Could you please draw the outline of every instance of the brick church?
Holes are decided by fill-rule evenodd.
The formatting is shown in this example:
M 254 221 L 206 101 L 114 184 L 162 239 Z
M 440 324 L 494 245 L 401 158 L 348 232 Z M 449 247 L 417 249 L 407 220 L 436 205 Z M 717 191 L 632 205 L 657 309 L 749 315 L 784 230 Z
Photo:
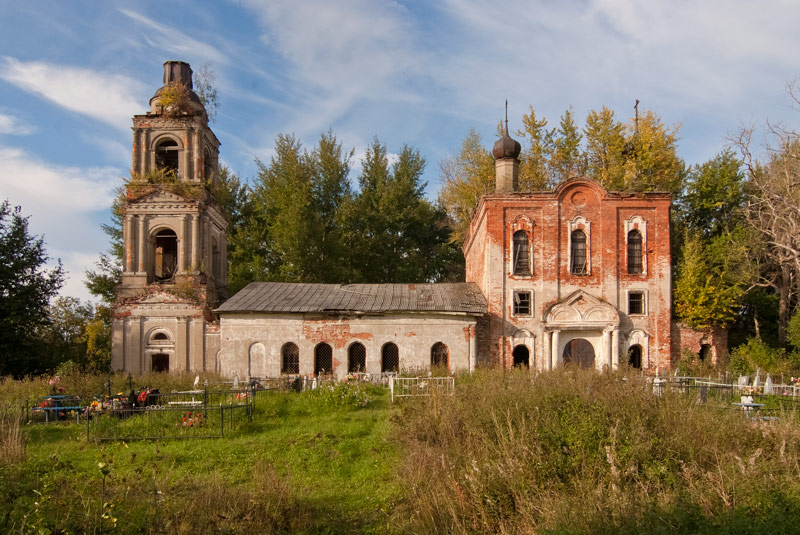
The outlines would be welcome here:
M 128 186 L 123 221 L 123 271 L 113 318 L 112 369 L 131 371 L 214 371 L 241 378 L 292 375 L 371 373 L 429 369 L 433 365 L 446 367 L 452 372 L 472 370 L 477 366 L 521 366 L 540 372 L 569 363 L 597 369 L 629 365 L 652 374 L 671 368 L 682 348 L 715 356 L 726 349 L 720 334 L 690 331 L 671 320 L 670 196 L 663 193 L 609 192 L 592 179 L 576 177 L 561 183 L 553 192 L 517 192 L 520 145 L 506 134 L 492 148 L 496 163 L 496 191 L 479 199 L 463 248 L 466 261 L 465 283 L 357 284 L 252 283 L 231 297 L 227 295 L 226 222 L 211 193 L 218 176 L 219 141 L 209 127 L 205 109 L 192 88 L 192 71 L 186 62 L 165 62 L 163 85 L 150 100 L 150 112 L 133 117 L 132 177 Z M 169 188 L 153 182 L 167 170 L 178 178 Z M 173 98 L 178 85 L 185 99 Z

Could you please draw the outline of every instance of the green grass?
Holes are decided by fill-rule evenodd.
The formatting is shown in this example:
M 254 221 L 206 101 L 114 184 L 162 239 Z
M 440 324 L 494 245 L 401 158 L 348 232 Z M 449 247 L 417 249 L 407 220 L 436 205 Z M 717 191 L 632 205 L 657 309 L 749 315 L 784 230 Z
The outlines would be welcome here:
M 34 532 L 34 528 L 73 533 L 99 532 L 102 501 L 113 504 L 114 521 L 104 520 L 104 532 L 127 533 L 383 533 L 389 531 L 390 515 L 399 492 L 393 472 L 399 454 L 388 437 L 391 425 L 387 391 L 370 388 L 367 407 L 338 406 L 318 394 L 269 393 L 261 397 L 252 422 L 222 439 L 94 443 L 85 440 L 85 427 L 72 425 L 38 425 L 27 428 L 30 437 L 26 461 L 0 466 L 0 493 L 10 496 L 0 520 L 3 532 Z M 99 462 L 107 463 L 109 469 L 104 500 Z
M 338 386 L 301 394 L 268 392 L 258 396 L 253 421 L 218 439 L 94 443 L 86 440 L 85 427 L 72 424 L 23 425 L 21 438 L 2 420 L 9 447 L 0 451 L 0 533 L 306 533 L 311 534 L 400 533 L 573 534 L 582 533 L 789 533 L 800 524 L 800 426 L 793 417 L 768 422 L 746 419 L 726 401 L 699 402 L 698 397 L 667 391 L 658 398 L 640 376 L 563 369 L 533 377 L 523 372 L 480 371 L 457 379 L 455 395 L 403 401 L 391 407 L 385 388 Z M 8 384 L 15 399 L 29 399 L 31 388 L 42 389 L 41 381 Z M 194 377 L 170 378 L 178 389 Z

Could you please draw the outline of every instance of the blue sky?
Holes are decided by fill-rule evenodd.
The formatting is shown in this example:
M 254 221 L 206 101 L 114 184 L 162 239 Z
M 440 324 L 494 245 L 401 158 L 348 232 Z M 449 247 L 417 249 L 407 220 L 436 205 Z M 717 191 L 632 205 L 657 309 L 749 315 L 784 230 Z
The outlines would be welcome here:
M 743 125 L 783 122 L 792 127 L 798 116 L 786 95 L 786 85 L 800 75 L 797 53 L 800 48 L 800 1 L 774 0 L 639 1 L 635 0 L 529 1 L 442 0 L 438 1 L 316 0 L 154 1 L 0 0 L 0 197 L 22 206 L 34 233 L 44 236 L 50 256 L 60 258 L 71 274 L 63 293 L 87 299 L 82 273 L 108 245 L 99 225 L 106 221 L 114 189 L 130 171 L 131 115 L 145 112 L 153 92 L 160 86 L 164 60 L 186 60 L 196 69 L 207 63 L 216 74 L 220 105 L 214 130 L 221 141 L 221 160 L 245 180 L 255 176 L 255 158 L 269 160 L 277 133 L 293 133 L 308 146 L 330 127 L 357 158 L 375 135 L 395 153 L 406 143 L 418 148 L 428 161 L 425 177 L 431 199 L 439 189 L 439 161 L 456 153 L 469 128 L 475 128 L 490 147 L 507 98 L 511 131 L 520 127 L 522 114 L 531 106 L 553 124 L 570 105 L 581 121 L 588 111 L 606 105 L 626 120 L 636 99 L 670 125 L 680 125 L 680 154 L 689 165 L 710 159 L 725 146 L 725 137 Z

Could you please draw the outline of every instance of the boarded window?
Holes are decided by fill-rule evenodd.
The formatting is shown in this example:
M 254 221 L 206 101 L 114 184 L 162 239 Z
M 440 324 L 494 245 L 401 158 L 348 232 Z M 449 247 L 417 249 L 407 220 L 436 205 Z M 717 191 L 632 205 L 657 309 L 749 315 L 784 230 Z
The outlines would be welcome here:
M 645 305 L 644 292 L 629 292 L 628 297 L 628 314 L 633 315 L 641 315 L 645 313 Z
M 527 276 L 531 274 L 530 263 L 530 252 L 528 236 L 526 232 L 521 229 L 513 234 L 513 275 Z
M 397 345 L 391 342 L 384 345 L 381 352 L 381 372 L 399 372 L 399 350 Z
M 158 143 L 155 151 L 156 161 L 156 168 L 166 170 L 164 171 L 173 172 L 177 177 L 179 169 L 179 148 L 177 143 L 171 139 L 166 139 Z
M 441 342 L 437 342 L 432 346 L 431 351 L 431 366 L 440 367 L 448 367 L 448 349 L 446 345 Z
M 643 272 L 642 251 L 642 234 L 637 230 L 631 230 L 628 234 L 628 242 L 627 251 L 628 257 L 627 268 L 629 274 L 640 274 Z
M 363 344 L 356 342 L 349 347 L 348 354 L 348 373 L 362 373 L 366 371 L 366 350 Z
M 630 347 L 628 351 L 628 362 L 630 366 L 637 369 L 641 369 L 642 365 L 642 347 L 637 344 Z
M 178 251 L 177 236 L 173 230 L 165 229 L 158 232 L 155 237 L 154 264 L 153 276 L 156 282 L 166 282 L 171 281 L 175 274 L 177 263 L 177 255 Z
M 333 369 L 332 360 L 332 349 L 330 345 L 326 343 L 319 343 L 315 349 L 315 361 L 314 374 L 316 375 L 332 373 Z
M 570 270 L 571 274 L 587 274 L 587 254 L 586 245 L 587 241 L 585 233 L 581 230 L 574 230 L 571 234 L 571 253 L 570 257 L 571 261 Z
M 299 374 L 299 347 L 295 344 L 290 342 L 283 345 L 282 351 L 281 372 L 283 374 Z
M 522 316 L 531 315 L 532 307 L 532 296 L 530 291 L 515 291 L 514 293 L 513 314 Z

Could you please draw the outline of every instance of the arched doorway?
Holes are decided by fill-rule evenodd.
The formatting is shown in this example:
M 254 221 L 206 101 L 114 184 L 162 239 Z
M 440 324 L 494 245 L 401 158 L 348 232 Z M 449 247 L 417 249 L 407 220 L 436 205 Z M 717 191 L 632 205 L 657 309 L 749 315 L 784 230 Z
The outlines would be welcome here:
M 706 361 L 707 357 L 711 356 L 711 345 L 709 344 L 702 344 L 699 353 L 698 351 L 698 356 L 700 361 Z
M 642 348 L 639 344 L 635 344 L 629 348 L 628 353 L 628 364 L 632 367 L 636 369 L 642 369 Z
M 583 368 L 595 368 L 595 353 L 592 344 L 586 340 L 581 338 L 576 338 L 567 343 L 564 349 L 563 356 L 563 360 L 565 364 L 576 364 Z
M 529 367 L 530 363 L 530 353 L 528 347 L 524 345 L 517 345 L 513 350 L 512 354 L 513 358 L 513 363 L 514 367 Z
M 165 353 L 156 353 L 152 354 L 151 361 L 151 370 L 154 372 L 169 372 L 169 355 Z
M 168 282 L 172 280 L 176 271 L 178 251 L 178 238 L 175 232 L 170 229 L 163 229 L 156 234 L 154 238 L 154 254 L 153 259 L 154 263 L 153 274 L 155 282 Z

